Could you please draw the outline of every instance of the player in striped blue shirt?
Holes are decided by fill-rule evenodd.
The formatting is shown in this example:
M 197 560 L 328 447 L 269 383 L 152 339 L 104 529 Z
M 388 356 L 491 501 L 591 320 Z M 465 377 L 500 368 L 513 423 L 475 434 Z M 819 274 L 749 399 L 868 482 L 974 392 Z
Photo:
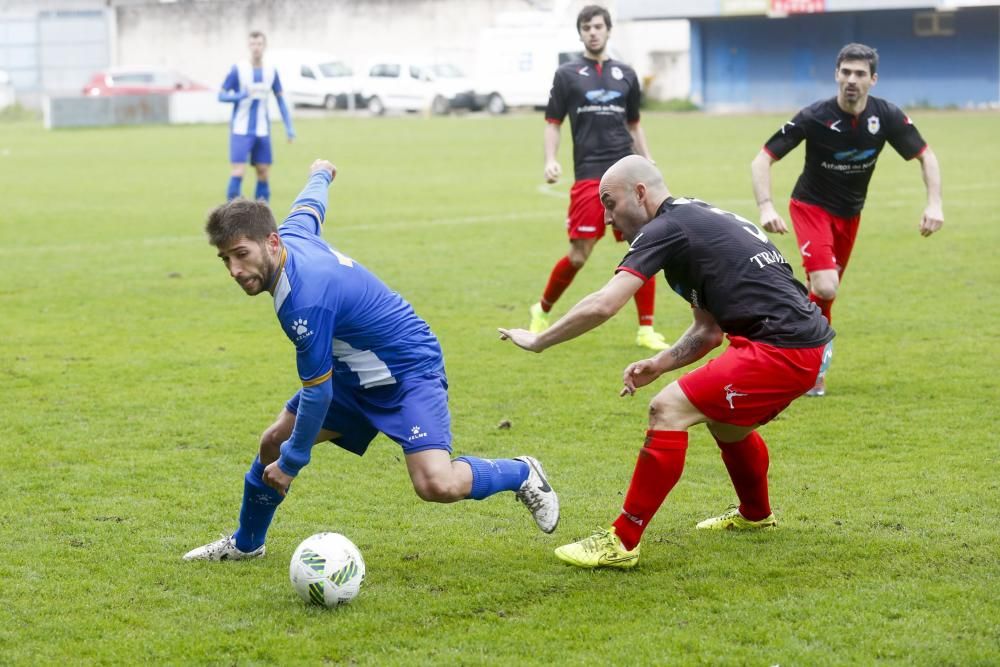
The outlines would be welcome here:
M 223 83 L 218 97 L 219 101 L 233 103 L 233 113 L 230 125 L 230 160 L 232 168 L 227 191 L 227 200 L 231 200 L 241 195 L 241 184 L 248 160 L 256 169 L 257 181 L 254 199 L 268 202 L 270 197 L 269 180 L 269 168 L 273 162 L 270 135 L 270 120 L 268 110 L 268 96 L 274 92 L 289 142 L 294 141 L 295 135 L 277 71 L 262 59 L 267 41 L 263 33 L 254 31 L 249 34 L 250 59 L 233 65 Z
M 482 499 L 502 491 L 512 491 L 528 507 L 541 531 L 553 532 L 560 516 L 558 500 L 537 460 L 527 455 L 511 459 L 451 458 L 451 435 L 446 376 L 440 345 L 426 322 L 416 315 L 411 305 L 360 264 L 327 244 L 320 236 L 327 205 L 327 190 L 337 171 L 328 161 L 314 161 L 308 181 L 279 230 L 267 205 L 239 198 L 218 207 L 210 215 L 205 230 L 231 275 L 248 295 L 270 292 L 281 327 L 295 346 L 298 372 L 303 387 L 286 404 L 278 418 L 261 436 L 259 452 L 244 479 L 244 496 L 237 532 L 185 554 L 186 560 L 232 560 L 263 556 L 266 531 L 293 478 L 309 463 L 312 445 L 328 440 L 361 456 L 377 433 L 383 433 L 402 447 L 415 492 L 423 500 L 446 503 L 468 498 Z

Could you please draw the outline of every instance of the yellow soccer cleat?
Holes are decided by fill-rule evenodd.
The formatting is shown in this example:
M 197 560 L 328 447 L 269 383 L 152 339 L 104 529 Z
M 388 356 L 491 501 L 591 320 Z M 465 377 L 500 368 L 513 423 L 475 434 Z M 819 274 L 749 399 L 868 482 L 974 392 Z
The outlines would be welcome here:
M 550 325 L 549 314 L 543 310 L 540 302 L 531 306 L 530 311 L 531 321 L 530 319 L 529 331 L 536 334 L 545 331 Z
M 666 341 L 663 335 L 655 331 L 652 326 L 639 326 L 636 338 L 636 345 L 645 348 L 656 351 L 661 351 L 669 348 L 670 346 Z
M 613 527 L 606 529 L 598 529 L 594 534 L 577 542 L 562 546 L 555 550 L 555 555 L 561 560 L 572 565 L 583 568 L 607 567 L 625 569 L 635 567 L 638 563 L 640 548 L 638 544 L 630 551 L 624 548 Z
M 696 525 L 696 529 L 715 530 L 753 530 L 777 527 L 777 522 L 773 514 L 758 521 L 752 521 L 744 518 L 740 513 L 737 505 L 731 505 L 722 515 L 701 521 Z

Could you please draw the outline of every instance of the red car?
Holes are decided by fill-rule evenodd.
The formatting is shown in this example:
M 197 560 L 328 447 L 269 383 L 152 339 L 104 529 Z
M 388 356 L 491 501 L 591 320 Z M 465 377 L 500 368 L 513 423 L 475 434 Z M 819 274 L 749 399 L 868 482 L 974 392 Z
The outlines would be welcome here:
M 178 92 L 210 90 L 209 88 L 181 74 L 167 69 L 153 68 L 114 68 L 94 74 L 84 87 L 82 93 L 89 96 L 164 94 Z

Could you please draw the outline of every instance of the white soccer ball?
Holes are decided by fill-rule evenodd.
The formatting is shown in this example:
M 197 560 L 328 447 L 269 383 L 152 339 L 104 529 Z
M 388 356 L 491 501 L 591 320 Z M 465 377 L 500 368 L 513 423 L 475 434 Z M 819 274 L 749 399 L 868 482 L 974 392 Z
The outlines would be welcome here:
M 291 559 L 289 573 L 292 585 L 301 598 L 308 603 L 329 607 L 347 603 L 354 599 L 358 594 L 366 573 L 365 563 L 359 550 L 349 539 L 338 533 L 324 532 L 313 535 L 302 542 L 295 551 Z

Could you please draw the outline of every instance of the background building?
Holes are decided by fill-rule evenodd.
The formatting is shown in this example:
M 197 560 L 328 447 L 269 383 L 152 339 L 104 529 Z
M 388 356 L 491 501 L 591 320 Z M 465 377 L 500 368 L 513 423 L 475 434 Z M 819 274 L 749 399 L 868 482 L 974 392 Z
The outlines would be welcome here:
M 711 111 L 792 109 L 833 94 L 834 57 L 842 45 L 857 41 L 876 47 L 880 54 L 879 79 L 875 93 L 903 105 L 978 107 L 1000 105 L 1000 2 L 941 0 L 910 2 L 899 0 L 619 0 L 619 18 L 630 21 L 689 18 L 691 29 L 691 100 Z
M 374 60 L 394 55 L 425 63 L 448 62 L 457 64 L 469 74 L 504 78 L 509 85 L 530 89 L 530 99 L 544 104 L 560 53 L 581 48 L 574 26 L 575 16 L 587 0 L 265 0 L 0 0 L 0 70 L 7 71 L 22 103 L 34 107 L 44 95 L 78 94 L 92 73 L 114 66 L 171 68 L 215 89 L 234 60 L 245 57 L 247 32 L 254 29 L 266 32 L 270 48 L 320 51 L 333 54 L 363 73 Z M 616 2 L 606 2 L 615 19 L 612 47 L 618 56 L 632 63 L 649 84 L 654 97 L 687 97 L 689 76 L 687 21 L 620 22 L 616 15 Z

